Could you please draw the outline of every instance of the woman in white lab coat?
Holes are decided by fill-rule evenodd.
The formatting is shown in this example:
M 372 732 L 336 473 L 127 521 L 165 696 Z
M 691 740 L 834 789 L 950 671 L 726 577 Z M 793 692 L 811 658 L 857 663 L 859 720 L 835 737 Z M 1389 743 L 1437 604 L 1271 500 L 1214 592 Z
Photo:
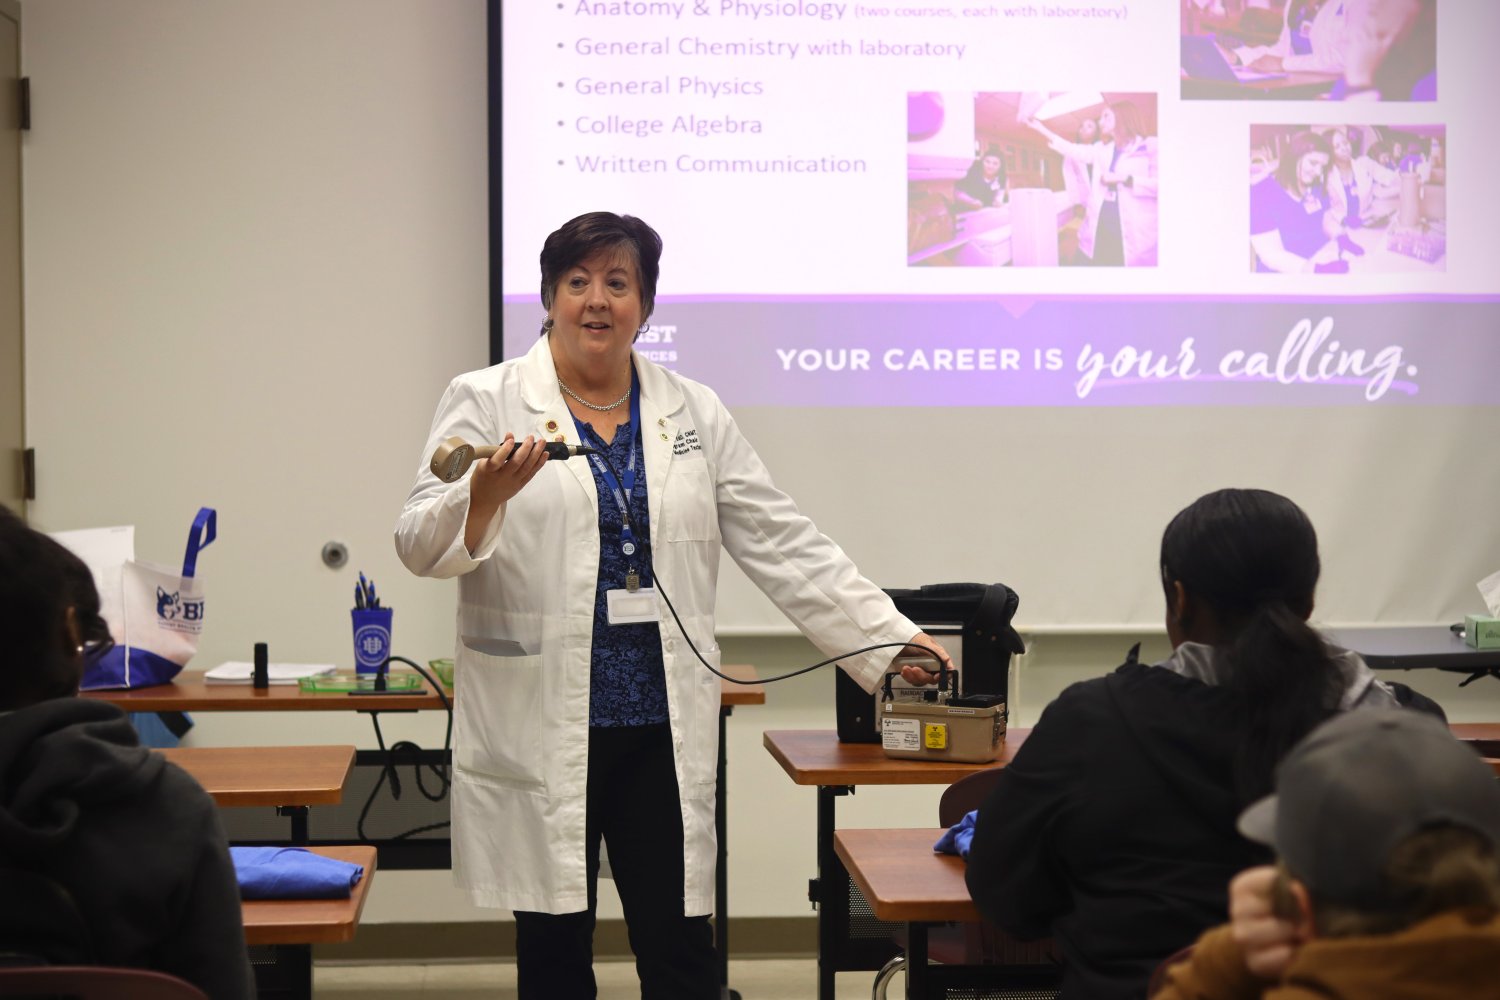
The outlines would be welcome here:
M 652 311 L 662 242 L 639 219 L 591 212 L 549 235 L 542 252 L 543 335 L 525 356 L 454 379 L 440 402 L 423 457 L 449 436 L 505 445 L 467 477 L 447 487 L 423 465 L 396 529 L 402 561 L 417 575 L 459 578 L 453 826 L 454 876 L 478 904 L 516 910 L 520 996 L 594 996 L 591 946 L 601 837 L 619 890 L 644 997 L 705 998 L 718 996 L 710 929 L 715 859 L 714 810 L 720 679 L 695 660 L 689 640 L 717 667 L 714 606 L 721 546 L 796 625 L 827 653 L 911 640 L 935 647 L 772 483 L 764 466 L 713 391 L 644 360 L 631 346 Z M 872 690 L 897 650 L 885 649 L 844 662 L 853 675 Z M 549 440 L 588 444 L 611 457 L 548 461 L 541 445 Z M 909 680 L 929 679 L 907 667 Z
M 1368 156 L 1353 157 L 1350 137 L 1342 125 L 1321 130 L 1330 143 L 1331 157 L 1326 180 L 1329 195 L 1343 226 L 1352 230 L 1372 221 L 1380 214 L 1376 204 L 1377 194 L 1384 194 L 1392 202 L 1400 188 L 1397 172 L 1381 165 Z
M 1084 224 L 1079 235 L 1080 250 L 1090 256 L 1094 264 L 1105 266 L 1155 266 L 1157 262 L 1157 148 L 1155 136 L 1145 136 L 1141 114 L 1131 101 L 1119 101 L 1104 108 L 1099 117 L 1099 131 L 1109 140 L 1089 146 L 1067 141 L 1033 118 L 1026 123 L 1045 137 L 1053 150 L 1092 169 Z
M 1344 72 L 1351 24 L 1360 24 L 1367 15 L 1365 11 L 1368 0 L 1293 0 L 1287 4 L 1281 32 L 1276 42 L 1269 46 L 1242 46 L 1229 53 L 1231 63 L 1264 72 L 1310 72 L 1340 74 Z
M 1078 235 L 1078 256 L 1075 263 L 1084 266 L 1092 264 L 1095 217 L 1090 210 L 1097 207 L 1092 200 L 1094 166 L 1091 159 L 1086 160 L 1066 155 L 1063 162 L 1063 171 L 1065 188 L 1074 204 L 1080 209 L 1078 213 L 1081 223 Z M 1076 141 L 1078 145 L 1089 147 L 1099 143 L 1099 130 L 1097 120 L 1085 117 L 1079 125 Z

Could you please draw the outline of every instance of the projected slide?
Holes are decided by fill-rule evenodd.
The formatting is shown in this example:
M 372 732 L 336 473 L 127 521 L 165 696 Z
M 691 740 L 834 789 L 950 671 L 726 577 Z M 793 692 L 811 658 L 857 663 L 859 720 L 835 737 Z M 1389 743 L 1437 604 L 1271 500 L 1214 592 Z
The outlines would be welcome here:
M 713 386 L 731 407 L 1304 406 L 1390 407 L 1500 403 L 1500 384 L 1476 358 L 1494 356 L 1500 325 L 1500 202 L 1493 190 L 1500 135 L 1490 119 L 1490 87 L 1447 85 L 1491 66 L 1500 6 L 1415 0 L 872 0 L 550 0 L 502 4 L 503 288 L 506 357 L 524 353 L 540 328 L 536 258 L 546 234 L 577 213 L 603 208 L 645 218 L 665 239 L 656 313 L 637 344 L 647 356 Z

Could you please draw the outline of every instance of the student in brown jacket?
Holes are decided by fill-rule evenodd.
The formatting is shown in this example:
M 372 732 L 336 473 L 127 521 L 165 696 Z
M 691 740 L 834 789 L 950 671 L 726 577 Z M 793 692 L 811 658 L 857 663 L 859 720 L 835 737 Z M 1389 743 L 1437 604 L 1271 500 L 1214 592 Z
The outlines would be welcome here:
M 1344 714 L 1315 729 L 1277 769 L 1277 793 L 1246 810 L 1239 825 L 1245 835 L 1275 848 L 1279 865 L 1246 870 L 1231 883 L 1231 923 L 1203 934 L 1188 960 L 1170 969 L 1154 1000 L 1470 1000 L 1500 996 L 1500 787 L 1487 765 L 1437 721 L 1411 712 L 1377 711 Z

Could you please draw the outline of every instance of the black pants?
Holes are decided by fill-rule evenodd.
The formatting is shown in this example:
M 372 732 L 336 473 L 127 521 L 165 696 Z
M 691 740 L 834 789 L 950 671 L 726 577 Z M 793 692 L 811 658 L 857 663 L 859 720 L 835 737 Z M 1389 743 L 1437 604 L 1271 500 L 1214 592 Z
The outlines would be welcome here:
M 516 911 L 518 982 L 520 1000 L 587 1000 L 596 996 L 592 950 L 601 836 L 607 847 L 640 980 L 642 1000 L 707 1000 L 718 997 L 715 954 L 707 916 L 684 917 L 684 840 L 669 724 L 636 727 L 592 727 L 590 731 L 586 834 L 588 910 L 560 915 Z

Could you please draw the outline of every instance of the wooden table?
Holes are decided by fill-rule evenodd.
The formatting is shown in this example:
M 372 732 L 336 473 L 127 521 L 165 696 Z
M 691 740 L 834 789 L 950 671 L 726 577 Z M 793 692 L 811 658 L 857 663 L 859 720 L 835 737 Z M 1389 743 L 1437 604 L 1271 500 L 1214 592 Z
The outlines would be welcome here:
M 221 807 L 272 806 L 282 815 L 291 816 L 292 843 L 302 845 L 309 843 L 308 812 L 311 805 L 338 804 L 355 758 L 355 747 L 348 745 L 317 745 L 311 746 L 243 747 L 236 748 L 202 747 L 177 748 L 158 751 L 171 762 L 186 770 Z
M 104 690 L 84 692 L 83 697 L 109 702 L 127 711 L 231 711 L 355 711 L 366 712 L 436 710 L 444 708 L 443 699 L 425 678 L 421 692 L 386 694 L 361 693 L 345 694 L 303 692 L 297 685 L 275 685 L 260 690 L 246 684 L 206 684 L 202 672 L 185 672 L 168 684 L 129 690 Z M 727 984 L 728 963 L 726 726 L 734 707 L 765 704 L 766 696 L 763 684 L 721 681 L 716 808 L 717 858 L 715 920 L 715 941 L 719 952 L 721 983 Z M 753 665 L 724 665 L 721 672 L 752 683 L 757 675 Z M 358 764 L 380 764 L 381 751 L 358 751 L 354 757 Z M 304 806 L 300 840 L 296 838 L 298 815 L 293 814 L 294 843 L 307 843 Z M 431 852 L 433 840 L 395 845 L 381 844 L 382 848 L 408 847 L 418 851 L 425 844 Z M 420 860 L 411 867 L 434 867 L 430 861 Z M 439 843 L 444 857 L 448 858 L 448 841 Z M 393 668 L 391 674 L 415 672 Z M 444 687 L 444 693 L 452 700 L 453 691 Z M 263 753 L 265 748 L 255 748 L 251 753 Z M 725 996 L 732 994 L 725 984 Z
M 441 709 L 444 702 L 424 678 L 422 690 L 384 694 L 360 692 L 351 694 L 303 692 L 297 685 L 275 685 L 258 690 L 247 684 L 227 684 L 207 683 L 199 671 L 181 673 L 172 683 L 126 690 L 98 690 L 82 692 L 81 697 L 109 702 L 128 712 L 259 711 L 405 711 Z M 413 672 L 392 670 L 391 675 Z
M 1234 81 L 1184 77 L 1181 81 L 1181 98 L 1186 100 L 1303 100 L 1320 98 L 1332 90 L 1340 78 L 1340 74 L 1308 72 L 1292 72 L 1278 78 L 1247 81 Z
M 1008 763 L 1029 733 L 1029 729 L 1007 729 L 1001 759 L 991 764 L 961 764 L 888 758 L 878 743 L 841 743 L 834 730 L 790 730 L 765 732 L 762 743 L 795 784 L 817 786 L 817 876 L 809 896 L 818 908 L 819 1000 L 834 1000 L 836 972 L 879 969 L 896 950 L 889 937 L 855 939 L 851 936 L 850 905 L 854 895 L 849 874 L 835 849 L 835 803 L 839 796 L 850 794 L 856 785 L 949 784 L 973 772 Z
M 377 849 L 371 846 L 332 846 L 311 849 L 314 853 L 364 866 L 365 872 L 348 899 L 247 900 L 242 903 L 247 944 L 252 945 L 303 945 L 345 942 L 353 938 L 377 864 Z
M 377 865 L 377 849 L 372 846 L 332 846 L 313 849 L 315 853 L 364 866 L 364 874 L 347 899 L 248 900 L 241 903 L 247 945 L 270 948 L 272 962 L 255 964 L 258 991 L 263 995 L 289 996 L 302 1000 L 312 1000 L 312 945 L 316 943 L 338 943 L 353 939 Z
M 1005 986 L 1010 994 L 1020 987 L 1017 976 L 1034 977 L 1037 988 L 1054 986 L 1055 965 L 1037 966 L 1034 973 L 1014 967 L 931 965 L 928 960 L 928 925 L 952 922 L 977 922 L 982 918 L 971 898 L 965 882 L 966 862 L 958 856 L 934 853 L 933 846 L 945 831 L 940 828 L 841 830 L 835 834 L 835 851 L 879 919 L 907 924 L 906 996 L 910 998 L 943 997 L 953 988 L 980 989 Z

